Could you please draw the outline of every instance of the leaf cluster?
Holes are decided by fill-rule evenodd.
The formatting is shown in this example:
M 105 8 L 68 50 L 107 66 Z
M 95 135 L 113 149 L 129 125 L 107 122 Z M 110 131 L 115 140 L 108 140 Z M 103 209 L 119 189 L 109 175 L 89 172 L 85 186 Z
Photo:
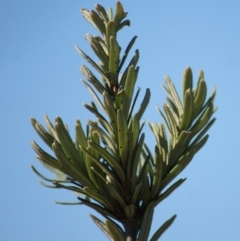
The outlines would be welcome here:
M 149 123 L 150 128 L 155 137 L 156 142 L 153 154 L 145 141 L 142 118 L 150 99 L 150 89 L 147 89 L 139 107 L 135 106 L 141 89 L 134 91 L 139 69 L 138 65 L 139 53 L 137 49 L 131 60 L 126 64 L 127 57 L 137 37 L 133 37 L 123 53 L 117 39 L 117 33 L 125 26 L 130 26 L 130 21 L 125 19 L 127 15 L 120 2 L 117 2 L 114 16 L 111 9 L 107 11 L 100 5 L 96 4 L 96 11 L 83 9 L 81 11 L 83 15 L 92 25 L 98 29 L 101 35 L 94 37 L 87 33 L 86 38 L 100 62 L 95 62 L 77 46 L 76 49 L 83 57 L 96 71 L 99 75 L 100 79 L 85 65 L 81 66 L 81 71 L 85 78 L 83 82 L 95 100 L 88 104 L 83 105 L 96 116 L 96 120 L 88 120 L 86 131 L 82 126 L 81 120 L 77 120 L 75 127 L 75 139 L 71 138 L 67 128 L 60 117 L 56 117 L 53 124 L 45 115 L 46 129 L 32 117 L 31 121 L 33 126 L 38 134 L 51 149 L 55 155 L 51 155 L 46 152 L 32 140 L 32 146 L 36 153 L 37 157 L 44 166 L 55 173 L 57 178 L 53 180 L 45 177 L 32 167 L 34 172 L 44 180 L 52 184 L 43 183 L 46 187 L 61 188 L 73 191 L 78 195 L 79 204 L 84 204 L 94 209 L 107 219 L 105 223 L 92 215 L 92 219 L 106 234 L 110 240 L 121 241 L 131 236 L 132 240 L 146 241 L 149 235 L 154 208 L 186 180 L 180 179 L 173 183 L 172 182 L 176 177 L 190 162 L 196 153 L 201 149 L 208 139 L 207 131 L 213 124 L 215 120 L 212 116 L 216 109 L 213 103 L 216 91 L 207 99 L 207 88 L 203 72 L 201 70 L 196 88 L 193 88 L 192 70 L 188 67 L 183 73 L 183 96 L 181 100 L 170 78 L 166 75 L 164 88 L 168 94 L 167 103 L 163 105 L 163 111 L 158 109 L 166 125 L 155 123 Z M 159 239 L 162 234 L 172 223 L 177 215 L 174 215 L 159 228 L 150 240 L 154 241 Z

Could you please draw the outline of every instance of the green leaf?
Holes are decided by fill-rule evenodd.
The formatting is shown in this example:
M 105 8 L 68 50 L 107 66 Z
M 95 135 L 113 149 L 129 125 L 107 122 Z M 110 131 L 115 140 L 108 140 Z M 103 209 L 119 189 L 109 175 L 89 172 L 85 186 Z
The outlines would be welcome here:
M 176 217 L 176 215 L 174 215 L 174 216 L 165 222 L 155 233 L 150 240 L 151 241 L 158 241 L 161 236 L 166 230 L 167 229 L 168 229 L 175 219 Z

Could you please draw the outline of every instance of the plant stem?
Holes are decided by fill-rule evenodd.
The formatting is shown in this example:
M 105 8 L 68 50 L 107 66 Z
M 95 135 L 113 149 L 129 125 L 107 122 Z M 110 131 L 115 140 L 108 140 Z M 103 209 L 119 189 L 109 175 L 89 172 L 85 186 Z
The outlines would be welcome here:
M 126 241 L 136 241 L 137 234 L 139 226 L 139 222 L 140 221 L 132 219 L 134 220 L 129 220 L 123 223 L 125 231 L 126 237 Z

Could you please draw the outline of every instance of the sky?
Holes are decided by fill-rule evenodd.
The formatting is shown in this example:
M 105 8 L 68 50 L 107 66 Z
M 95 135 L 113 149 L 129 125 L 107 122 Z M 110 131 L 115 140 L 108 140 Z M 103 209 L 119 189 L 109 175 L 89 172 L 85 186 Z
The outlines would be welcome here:
M 68 126 L 72 137 L 76 118 L 84 123 L 91 117 L 82 105 L 83 101 L 87 103 L 93 99 L 80 81 L 83 77 L 78 69 L 85 62 L 73 48 L 76 44 L 87 53 L 91 51 L 84 37 L 86 33 L 97 34 L 96 30 L 80 15 L 80 8 L 94 9 L 95 0 L 70 1 L 44 0 L 39 1 L 23 0 L 1 0 L 0 5 L 0 28 L 1 32 L 0 45 L 0 108 L 1 112 L 0 125 L 1 138 L 0 213 L 0 241 L 35 241 L 50 240 L 55 241 L 108 240 L 89 218 L 90 212 L 104 219 L 85 206 L 63 206 L 55 204 L 55 200 L 66 201 L 76 201 L 76 196 L 69 191 L 47 189 L 39 184 L 39 178 L 31 170 L 30 166 L 34 165 L 38 170 L 50 177 L 54 177 L 37 162 L 36 156 L 29 143 L 33 139 L 44 147 L 31 125 L 30 118 L 35 118 L 44 125 L 43 115 L 47 114 L 52 121 L 55 116 L 60 116 Z M 164 234 L 160 240 L 201 240 L 236 241 L 240 240 L 239 226 L 240 212 L 239 138 L 240 74 L 240 2 L 232 0 L 206 1 L 175 0 L 161 1 L 131 1 L 121 0 L 132 26 L 124 29 L 119 33 L 119 42 L 124 48 L 134 35 L 139 36 L 134 48 L 140 51 L 140 70 L 137 87 L 141 87 L 141 98 L 147 87 L 151 88 L 151 99 L 148 109 L 143 116 L 146 121 L 163 122 L 156 110 L 156 106 L 162 107 L 167 95 L 161 86 L 164 82 L 164 76 L 169 75 L 177 88 L 181 90 L 182 73 L 187 66 L 191 66 L 196 86 L 199 70 L 204 69 L 209 96 L 213 87 L 217 88 L 216 104 L 219 110 L 214 114 L 217 120 L 209 132 L 210 137 L 207 143 L 190 164 L 179 176 L 188 180 L 155 209 L 151 234 L 170 217 L 177 213 L 177 218 L 169 229 Z M 115 0 L 100 0 L 101 5 L 115 9 Z M 147 144 L 154 146 L 154 139 L 150 130 L 146 128 Z

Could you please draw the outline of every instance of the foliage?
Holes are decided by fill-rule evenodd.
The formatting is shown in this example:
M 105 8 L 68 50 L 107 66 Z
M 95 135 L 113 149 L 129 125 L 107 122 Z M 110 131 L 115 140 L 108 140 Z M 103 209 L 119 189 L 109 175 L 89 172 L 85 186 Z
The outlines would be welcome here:
M 96 116 L 97 121 L 89 120 L 85 132 L 80 119 L 76 121 L 75 130 L 76 134 L 74 141 L 70 136 L 67 128 L 60 117 L 56 117 L 54 125 L 45 115 L 46 129 L 32 117 L 31 121 L 33 126 L 38 134 L 52 150 L 55 155 L 51 155 L 46 152 L 32 140 L 32 146 L 35 151 L 40 162 L 48 169 L 56 174 L 56 179 L 52 180 L 43 176 L 33 167 L 33 171 L 44 180 L 52 184 L 43 183 L 46 187 L 61 188 L 73 191 L 78 195 L 79 204 L 84 204 L 92 208 L 106 218 L 106 223 L 91 215 L 92 219 L 109 238 L 114 241 L 133 240 L 143 241 L 148 240 L 154 209 L 161 202 L 186 180 L 180 179 L 172 183 L 177 176 L 189 163 L 206 142 L 209 137 L 206 133 L 216 120 L 212 116 L 215 110 L 213 102 L 216 94 L 215 88 L 207 100 L 207 88 L 203 72 L 201 70 L 196 88 L 193 88 L 192 70 L 188 67 L 183 73 L 182 100 L 181 100 L 170 78 L 166 75 L 164 88 L 168 94 L 167 103 L 163 105 L 163 111 L 158 110 L 166 125 L 153 122 L 149 126 L 156 139 L 154 154 L 145 142 L 144 124 L 141 120 L 150 100 L 150 89 L 147 89 L 139 107 L 135 106 L 141 89 L 135 90 L 135 86 L 139 70 L 138 64 L 139 54 L 137 50 L 127 65 L 126 62 L 127 57 L 137 37 L 133 37 L 123 53 L 117 39 L 117 33 L 124 27 L 130 25 L 130 21 L 124 19 L 127 15 L 120 2 L 117 2 L 114 16 L 111 9 L 107 11 L 100 5 L 96 4 L 96 11 L 83 9 L 81 11 L 83 15 L 102 35 L 94 37 L 87 33 L 86 38 L 100 62 L 96 63 L 78 47 L 75 48 L 99 74 L 100 79 L 87 67 L 83 65 L 81 71 L 87 81 L 82 81 L 94 98 L 93 102 L 83 105 Z M 154 241 L 158 240 L 162 234 L 172 223 L 177 215 L 174 215 L 161 226 L 149 240 Z

